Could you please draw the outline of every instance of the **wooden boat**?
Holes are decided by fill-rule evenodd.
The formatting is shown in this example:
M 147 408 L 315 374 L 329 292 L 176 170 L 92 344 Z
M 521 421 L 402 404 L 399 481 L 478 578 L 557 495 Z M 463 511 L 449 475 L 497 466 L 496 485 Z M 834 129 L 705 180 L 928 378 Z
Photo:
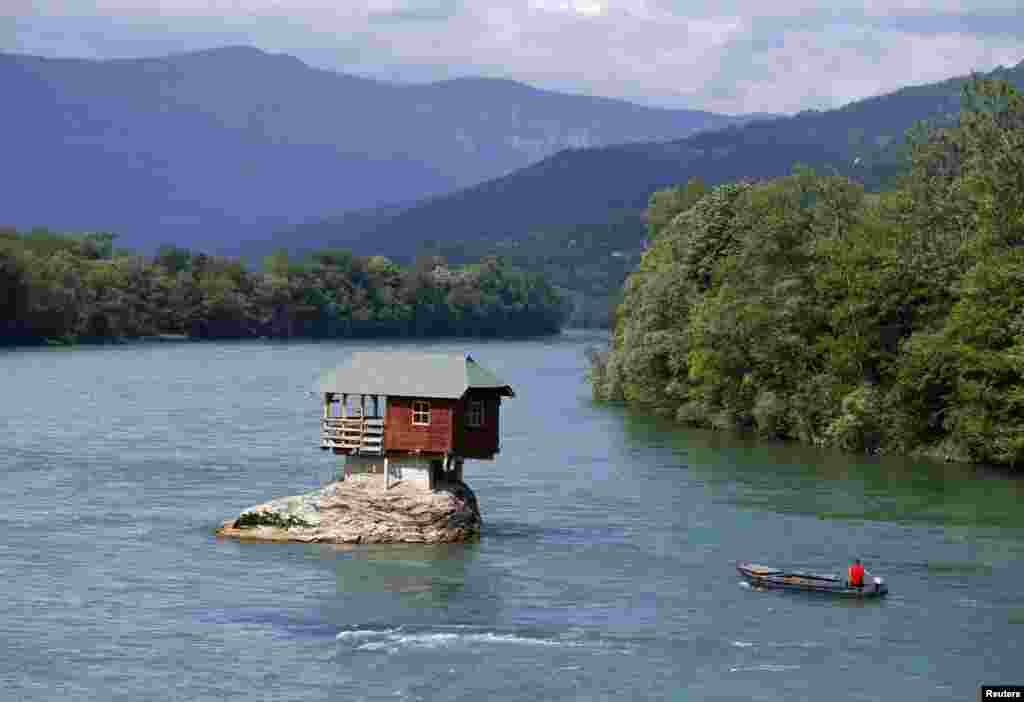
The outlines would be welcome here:
M 862 587 L 849 586 L 845 579 L 835 575 L 783 570 L 751 563 L 739 562 L 737 568 L 742 577 L 753 586 L 778 589 L 819 592 L 841 596 L 866 598 L 881 597 L 887 594 L 888 588 L 883 579 L 865 574 L 865 583 Z

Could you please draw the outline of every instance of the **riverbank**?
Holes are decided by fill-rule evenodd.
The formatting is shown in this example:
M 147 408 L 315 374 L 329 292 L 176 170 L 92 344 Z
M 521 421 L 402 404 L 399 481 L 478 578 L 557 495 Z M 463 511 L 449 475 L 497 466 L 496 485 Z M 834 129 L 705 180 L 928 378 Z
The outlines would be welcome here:
M 294 342 L 348 341 L 363 342 L 381 341 L 390 343 L 412 341 L 420 343 L 435 343 L 453 340 L 524 341 L 548 339 L 570 331 L 594 331 L 585 329 L 560 329 L 555 331 L 530 334 L 503 333 L 497 336 L 487 336 L 448 334 L 429 335 L 416 337 L 384 334 L 380 335 L 357 335 L 349 337 L 333 337 L 329 339 L 312 336 L 268 336 L 246 335 L 215 337 L 194 336 L 187 334 L 169 333 L 139 336 L 113 337 L 15 339 L 0 339 L 0 349 L 7 350 L 47 348 L 66 349 L 78 347 L 113 346 L 154 343 L 159 344 L 175 343 Z
M 333 482 L 318 490 L 306 494 L 278 498 L 243 510 L 237 518 L 225 521 L 216 532 L 218 536 L 257 541 L 357 544 L 362 543 L 449 543 L 470 541 L 478 536 L 482 522 L 475 493 L 463 482 L 440 483 L 432 492 L 414 484 L 400 481 L 385 490 L 384 475 L 351 475 L 343 481 Z
M 907 145 L 906 174 L 890 191 L 868 193 L 857 179 L 819 175 L 800 167 L 787 177 L 722 184 L 709 190 L 699 181 L 654 195 L 649 246 L 625 288 L 609 350 L 592 354 L 591 378 L 595 399 L 623 401 L 636 406 L 667 407 L 682 424 L 722 429 L 752 429 L 761 435 L 867 454 L 919 455 L 972 463 L 1024 467 L 1024 326 L 1024 251 L 1021 247 L 1024 198 L 1009 184 L 1024 177 L 1024 97 L 1004 82 L 976 80 L 965 86 L 963 110 L 953 127 L 924 129 Z
M 114 249 L 109 237 L 64 235 L 46 230 L 23 232 L 0 230 L 0 270 L 6 271 L 7 293 L 0 317 L 0 345 L 142 338 L 170 334 L 207 339 L 268 338 L 421 338 L 446 336 L 483 337 L 530 336 L 557 332 L 563 321 L 562 301 L 544 277 L 515 268 L 494 257 L 452 267 L 437 257 L 404 267 L 381 256 L 358 256 L 339 250 L 318 251 L 301 260 L 292 260 L 282 251 L 268 258 L 261 270 L 249 269 L 243 261 L 166 246 L 151 257 Z

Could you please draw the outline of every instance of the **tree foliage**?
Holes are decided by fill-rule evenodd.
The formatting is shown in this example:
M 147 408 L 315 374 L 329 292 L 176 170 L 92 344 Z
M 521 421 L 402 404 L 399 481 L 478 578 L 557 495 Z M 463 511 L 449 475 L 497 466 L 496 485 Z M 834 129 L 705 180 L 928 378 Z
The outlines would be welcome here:
M 591 375 L 595 397 L 651 406 L 672 413 L 682 421 L 703 426 L 749 428 L 764 434 L 859 451 L 924 452 L 965 461 L 1024 464 L 1024 97 L 1006 83 L 977 79 L 965 87 L 961 117 L 946 127 L 933 126 L 913 139 L 910 171 L 894 189 L 871 195 L 858 183 L 839 176 L 820 176 L 802 167 L 786 178 L 718 186 L 690 204 L 675 189 L 652 198 L 648 222 L 657 228 L 655 240 L 626 285 L 609 352 L 593 354 Z
M 37 343 L 49 340 L 109 340 L 178 333 L 197 338 L 260 337 L 435 336 L 451 335 L 496 336 L 545 334 L 559 330 L 562 308 L 557 293 L 540 275 L 521 272 L 496 257 L 463 267 L 449 267 L 443 259 L 432 260 L 430 266 L 405 269 L 382 256 L 358 257 L 345 250 L 321 250 L 303 261 L 292 261 L 283 250 L 269 257 L 262 272 L 250 271 L 238 260 L 208 256 L 167 244 L 152 259 L 115 252 L 111 235 L 64 236 L 44 229 L 22 233 L 0 230 L 0 343 Z

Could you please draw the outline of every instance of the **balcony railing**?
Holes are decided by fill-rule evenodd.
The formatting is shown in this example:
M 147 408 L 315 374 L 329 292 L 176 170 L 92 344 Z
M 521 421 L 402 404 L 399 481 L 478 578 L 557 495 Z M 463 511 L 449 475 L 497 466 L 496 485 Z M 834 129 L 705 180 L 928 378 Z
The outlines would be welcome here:
M 348 452 L 371 455 L 381 455 L 383 451 L 383 443 L 385 422 L 383 418 L 322 418 L 321 449 L 340 449 Z

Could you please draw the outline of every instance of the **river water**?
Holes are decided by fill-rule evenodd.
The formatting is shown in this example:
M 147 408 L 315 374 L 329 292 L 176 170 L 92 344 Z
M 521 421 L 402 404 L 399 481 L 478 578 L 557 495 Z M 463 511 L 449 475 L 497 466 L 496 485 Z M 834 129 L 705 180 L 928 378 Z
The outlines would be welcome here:
M 593 405 L 584 378 L 584 349 L 603 337 L 569 333 L 548 340 L 398 344 L 407 348 L 469 352 L 513 385 L 518 396 L 503 403 L 503 450 L 494 462 L 466 462 L 466 479 L 478 495 L 486 526 L 480 542 L 468 545 L 349 547 L 247 544 L 214 538 L 213 528 L 252 503 L 317 487 L 334 473 L 336 458 L 318 449 L 318 400 L 309 392 L 317 376 L 357 349 L 396 347 L 387 343 L 186 343 L 0 351 L 0 581 L 0 698 L 15 700 L 270 700 L 918 699 L 975 700 L 980 683 L 1024 684 L 1024 480 L 971 467 L 850 456 L 690 430 L 616 407 Z M 886 601 L 841 601 L 813 595 L 753 591 L 740 585 L 733 563 L 740 558 L 834 572 L 856 555 L 891 584 Z

